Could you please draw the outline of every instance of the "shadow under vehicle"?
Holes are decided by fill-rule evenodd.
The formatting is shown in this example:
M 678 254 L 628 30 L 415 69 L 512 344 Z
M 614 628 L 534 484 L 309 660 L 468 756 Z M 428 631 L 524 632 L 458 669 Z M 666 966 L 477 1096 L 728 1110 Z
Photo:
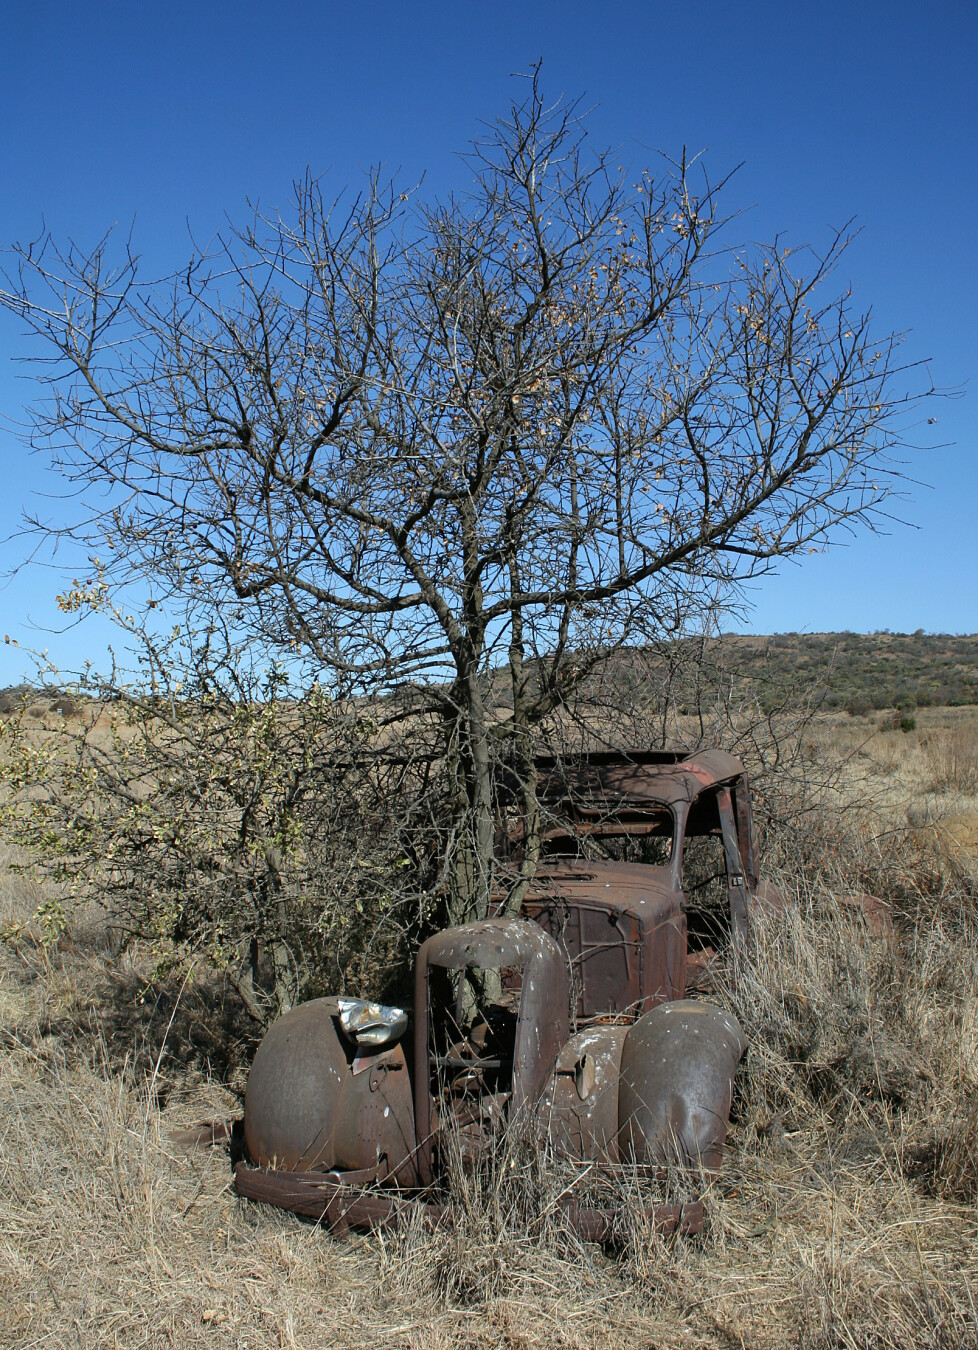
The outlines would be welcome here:
M 759 877 L 747 777 L 740 761 L 718 749 L 686 754 L 666 751 L 598 754 L 537 762 L 542 820 L 539 862 L 518 914 L 465 924 L 432 935 L 418 950 L 413 1014 L 352 998 L 321 998 L 300 1005 L 274 1022 L 255 1055 L 246 1093 L 243 1160 L 234 1169 L 238 1193 L 320 1219 L 336 1232 L 388 1224 L 408 1205 L 420 1205 L 433 1225 L 445 1217 L 438 1190 L 449 1147 L 474 1163 L 498 1146 L 503 1130 L 530 1129 L 558 1155 L 610 1171 L 625 1168 L 651 1175 L 675 1167 L 695 1187 L 720 1165 L 737 1065 L 746 1045 L 732 1014 L 689 993 L 735 974 L 749 953 L 752 907 L 780 899 Z M 611 1238 L 616 1213 L 579 1202 L 571 1191 L 560 1201 L 573 1228 L 592 1241 Z M 647 1215 L 661 1231 L 696 1232 L 703 1224 L 702 1202 L 694 1193 L 686 1202 L 651 1206 Z M 518 827 L 500 842 L 500 869 L 520 858 L 524 845 Z

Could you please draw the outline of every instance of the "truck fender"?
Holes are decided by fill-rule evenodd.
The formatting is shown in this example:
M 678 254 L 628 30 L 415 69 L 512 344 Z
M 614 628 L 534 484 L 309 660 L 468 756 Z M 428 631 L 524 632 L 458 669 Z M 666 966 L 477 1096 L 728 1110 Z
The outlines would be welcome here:
M 556 1154 L 581 1161 L 617 1164 L 618 1107 L 620 1068 L 624 1042 L 630 1027 L 598 1024 L 584 1029 L 570 1037 L 561 1049 L 552 1079 L 541 1101 L 540 1114 Z
M 300 1171 L 368 1172 L 379 1180 L 395 1175 L 413 1185 L 414 1121 L 411 1085 L 402 1047 L 397 1043 L 374 1053 L 359 1051 L 341 1029 L 340 1012 L 336 998 L 322 998 L 299 1005 L 273 1022 L 257 1051 L 250 1072 L 245 1100 L 244 1133 L 248 1157 L 260 1167 Z
M 699 1000 L 680 1000 L 661 1004 L 635 1021 L 624 1041 L 619 1088 L 619 1145 L 621 1158 L 643 1164 L 675 1164 L 712 1171 L 719 1169 L 728 1124 L 736 1068 L 747 1044 L 734 1015 L 716 1006 Z

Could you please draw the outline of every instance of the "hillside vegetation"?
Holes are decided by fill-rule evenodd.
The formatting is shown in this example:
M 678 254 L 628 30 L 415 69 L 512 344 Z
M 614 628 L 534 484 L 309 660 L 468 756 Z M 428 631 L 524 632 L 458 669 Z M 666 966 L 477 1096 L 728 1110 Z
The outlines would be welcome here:
M 911 635 L 895 633 L 784 633 L 767 636 L 724 635 L 715 645 L 715 657 L 754 687 L 765 704 L 776 705 L 790 692 L 813 681 L 823 690 L 825 708 L 862 712 L 913 704 L 920 707 L 978 703 L 978 636 L 916 633 Z
M 734 634 L 663 642 L 659 647 L 626 647 L 615 652 L 585 683 L 584 698 L 607 700 L 611 686 L 620 690 L 625 711 L 632 700 L 641 700 L 649 687 L 667 691 L 673 713 L 693 715 L 720 692 L 728 705 L 753 703 L 766 713 L 797 705 L 800 699 L 826 711 L 843 710 L 856 715 L 882 710 L 971 705 L 978 702 L 978 635 L 925 634 L 922 630 L 915 633 L 783 633 L 761 636 Z

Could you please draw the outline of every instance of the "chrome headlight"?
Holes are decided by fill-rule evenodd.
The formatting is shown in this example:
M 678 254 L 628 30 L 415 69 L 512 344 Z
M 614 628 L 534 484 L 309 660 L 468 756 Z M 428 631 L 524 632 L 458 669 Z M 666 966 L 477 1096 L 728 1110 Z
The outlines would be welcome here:
M 405 1032 L 408 1020 L 406 1011 L 400 1008 L 352 998 L 340 997 L 337 1001 L 341 1027 L 346 1035 L 355 1040 L 358 1045 L 379 1046 L 397 1041 Z

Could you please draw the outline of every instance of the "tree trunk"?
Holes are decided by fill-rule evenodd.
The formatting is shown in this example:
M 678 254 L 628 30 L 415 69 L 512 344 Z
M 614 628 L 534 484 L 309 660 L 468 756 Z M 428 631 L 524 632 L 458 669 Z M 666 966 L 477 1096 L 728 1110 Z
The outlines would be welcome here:
M 269 1023 L 267 1011 L 258 998 L 255 985 L 259 956 L 259 945 L 256 937 L 252 935 L 242 945 L 243 950 L 239 950 L 239 963 L 236 969 L 234 965 L 228 966 L 227 975 L 230 983 L 241 999 L 248 1014 L 263 1028 Z
M 463 791 L 458 805 L 464 806 L 465 818 L 459 821 L 460 866 L 456 869 L 455 922 L 486 918 L 489 914 L 494 855 L 494 827 L 491 752 L 482 667 L 485 634 L 477 514 L 475 502 L 469 497 L 460 505 L 463 575 L 462 607 L 465 637 L 454 651 L 457 674 L 454 691 L 458 731 L 459 758 Z
M 519 878 L 508 894 L 505 909 L 506 914 L 517 914 L 526 894 L 530 881 L 535 874 L 541 847 L 541 824 L 537 790 L 537 776 L 534 758 L 535 745 L 528 713 L 527 682 L 525 670 L 522 611 L 517 607 L 513 610 L 509 658 L 513 713 L 512 755 L 523 834 L 523 856 Z M 515 553 L 510 558 L 510 594 L 519 594 L 521 585 L 518 565 Z
M 456 683 L 457 719 L 450 733 L 450 754 L 456 765 L 456 839 L 449 907 L 450 918 L 454 924 L 484 918 L 489 914 L 494 850 L 494 828 L 490 748 L 484 694 L 473 662 Z

